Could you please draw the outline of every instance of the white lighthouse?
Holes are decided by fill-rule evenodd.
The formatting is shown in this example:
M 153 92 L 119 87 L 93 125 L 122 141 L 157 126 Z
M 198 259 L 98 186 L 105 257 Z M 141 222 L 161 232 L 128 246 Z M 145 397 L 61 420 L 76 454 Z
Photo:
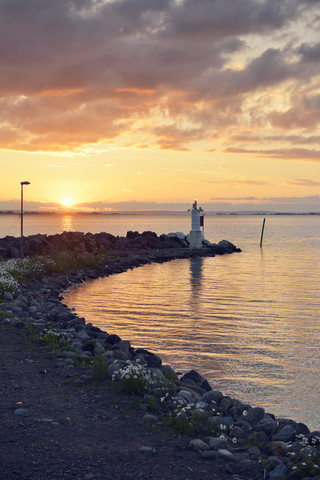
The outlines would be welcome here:
M 191 229 L 189 237 L 190 247 L 191 248 L 195 248 L 197 249 L 202 248 L 203 235 L 201 231 L 201 226 L 203 226 L 203 215 L 200 213 L 204 210 L 200 207 L 198 208 L 197 204 L 197 200 L 195 200 L 191 212 Z

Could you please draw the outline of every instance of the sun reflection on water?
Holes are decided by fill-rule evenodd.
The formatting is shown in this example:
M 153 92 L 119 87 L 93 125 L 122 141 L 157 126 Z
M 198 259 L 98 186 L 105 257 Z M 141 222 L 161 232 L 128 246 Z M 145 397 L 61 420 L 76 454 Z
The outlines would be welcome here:
M 63 231 L 72 231 L 73 229 L 73 216 L 69 214 L 70 215 L 63 215 L 61 220 Z

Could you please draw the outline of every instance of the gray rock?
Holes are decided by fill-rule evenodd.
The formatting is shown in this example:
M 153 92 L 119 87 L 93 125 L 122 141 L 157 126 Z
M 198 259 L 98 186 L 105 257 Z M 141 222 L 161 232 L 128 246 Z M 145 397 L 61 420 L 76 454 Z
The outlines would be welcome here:
M 208 420 L 209 423 L 211 424 L 213 428 L 217 428 L 217 430 L 220 426 L 221 417 L 216 415 L 211 417 Z
M 235 460 L 234 456 L 229 450 L 225 449 L 218 449 L 218 453 L 219 457 L 225 460 Z
M 215 450 L 222 449 L 226 449 L 228 445 L 227 441 L 223 439 L 215 437 L 212 437 L 209 442 L 209 445 L 211 449 Z
M 15 410 L 14 414 L 18 416 L 28 416 L 30 415 L 29 410 L 28 410 L 24 408 L 19 408 Z
M 250 478 L 259 474 L 262 472 L 263 468 L 258 462 L 251 459 L 244 459 L 239 462 L 238 467 L 240 472 L 251 476 Z
M 119 350 L 110 350 L 106 351 L 115 359 L 118 359 L 124 361 L 128 360 L 129 357 L 123 351 Z
M 269 472 L 274 470 L 277 466 L 282 465 L 283 465 L 280 459 L 274 456 L 271 456 L 267 458 L 265 462 L 265 469 Z
M 201 452 L 201 456 L 202 458 L 216 460 L 219 456 L 217 451 L 213 450 L 206 450 Z
M 160 369 L 165 377 L 166 378 L 172 382 L 175 383 L 177 383 L 179 379 L 176 373 L 171 366 L 167 365 L 161 365 Z
M 249 409 L 248 412 L 247 416 L 245 420 L 251 424 L 251 425 L 255 425 L 264 418 L 265 414 L 265 410 L 263 408 L 259 407 L 254 407 L 256 408 Z
M 276 478 L 280 477 L 282 478 L 283 474 L 284 476 L 287 470 L 287 467 L 283 464 L 279 464 L 270 472 L 269 473 L 269 478 Z
M 252 457 L 257 457 L 261 455 L 261 452 L 259 448 L 255 446 L 250 448 L 249 448 L 247 452 L 248 452 L 248 454 Z
M 96 341 L 95 343 L 94 352 L 94 356 L 98 356 L 103 354 L 105 351 L 105 350 L 103 346 L 100 342 Z
M 252 431 L 252 427 L 248 422 L 244 421 L 239 421 L 235 423 L 234 426 L 240 427 L 245 433 L 248 436 Z
M 130 347 L 131 347 L 130 341 L 126 340 L 121 340 L 118 344 L 120 348 L 120 350 L 126 354 L 128 356 L 130 351 Z
M 180 380 L 183 382 L 185 379 L 191 380 L 199 387 L 205 390 L 205 391 L 209 391 L 213 389 L 211 387 L 207 380 L 194 370 L 190 370 L 190 371 L 183 375 Z
M 116 373 L 120 370 L 126 367 L 126 362 L 121 360 L 114 360 L 108 367 L 108 375 L 111 376 Z
M 14 299 L 14 298 L 11 292 L 5 292 L 3 295 L 3 300 L 6 301 L 12 302 Z
M 223 410 L 221 411 L 227 412 L 232 405 L 232 399 L 230 397 L 226 396 L 224 396 L 221 401 L 220 406 L 220 408 Z
M 220 424 L 223 425 L 228 426 L 226 427 L 230 428 L 234 425 L 234 421 L 232 417 L 226 416 L 225 417 L 221 417 L 220 420 Z
M 219 401 L 223 398 L 223 395 L 221 391 L 217 390 L 211 390 L 202 395 L 201 400 L 207 403 L 215 402 L 215 403 Z
M 20 294 L 17 297 L 15 304 L 16 303 L 20 302 L 19 306 L 26 306 L 28 304 L 28 300 L 27 299 L 24 295 Z
M 190 448 L 197 451 L 205 451 L 210 450 L 210 446 L 200 439 L 194 439 L 189 442 L 189 448 Z
M 90 338 L 90 337 L 85 330 L 80 330 L 76 333 L 76 337 L 81 340 L 89 340 Z
M 293 428 L 289 425 L 286 425 L 281 431 L 277 433 L 273 436 L 273 440 L 276 441 L 288 442 L 294 440 L 295 436 L 295 432 Z
M 199 399 L 193 395 L 190 391 L 184 390 L 180 390 L 176 396 L 176 398 L 184 400 L 188 403 L 195 403 L 196 399 L 197 400 Z
M 234 437 L 239 440 L 240 439 L 245 439 L 247 436 L 243 430 L 238 426 L 233 426 L 230 431 L 229 434 L 229 436 L 233 438 Z
M 260 431 L 264 431 L 269 437 L 275 431 L 276 427 L 276 421 L 270 417 L 264 418 L 264 419 L 258 422 L 255 426 L 255 430 Z
M 151 373 L 154 381 L 158 382 L 162 382 L 166 379 L 165 378 L 162 372 L 159 368 L 149 368 L 149 370 Z
M 259 444 L 263 444 L 268 442 L 269 440 L 269 438 L 266 433 L 262 431 L 258 432 L 255 431 L 254 434 L 255 441 Z

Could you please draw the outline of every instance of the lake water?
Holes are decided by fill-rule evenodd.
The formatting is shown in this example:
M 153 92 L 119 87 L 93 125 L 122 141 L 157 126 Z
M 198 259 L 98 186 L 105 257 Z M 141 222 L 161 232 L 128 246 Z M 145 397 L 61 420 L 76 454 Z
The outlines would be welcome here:
M 214 387 L 255 406 L 262 406 L 269 412 L 304 422 L 312 429 L 320 429 L 319 399 L 320 395 L 320 260 L 320 216 L 267 216 L 263 247 L 259 247 L 262 216 L 205 216 L 205 237 L 213 242 L 227 239 L 242 249 L 242 253 L 208 258 L 174 261 L 163 264 L 149 265 L 88 283 L 70 292 L 67 299 L 68 305 L 76 308 L 77 313 L 110 333 L 116 333 L 124 339 L 130 339 L 134 347 L 145 347 L 160 355 L 163 360 L 181 372 L 194 368 L 206 377 Z M 56 233 L 65 230 L 89 231 L 94 232 L 107 231 L 115 235 L 124 235 L 127 230 L 153 230 L 159 234 L 180 231 L 188 233 L 191 219 L 186 216 L 117 215 L 105 216 L 40 216 L 26 215 L 25 220 L 25 233 Z M 0 217 L 0 236 L 18 234 L 3 230 L 17 227 Z

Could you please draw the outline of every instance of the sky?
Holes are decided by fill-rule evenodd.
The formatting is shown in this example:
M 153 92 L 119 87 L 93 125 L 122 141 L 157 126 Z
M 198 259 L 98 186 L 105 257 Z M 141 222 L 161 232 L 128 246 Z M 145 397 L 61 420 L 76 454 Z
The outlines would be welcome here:
M 320 212 L 320 0 L 0 0 L 0 210 L 19 209 L 21 180 L 31 183 L 23 187 L 25 210 L 54 211 L 64 208 L 87 211 L 142 210 L 183 210 L 195 200 L 209 211 L 269 210 L 273 211 Z

